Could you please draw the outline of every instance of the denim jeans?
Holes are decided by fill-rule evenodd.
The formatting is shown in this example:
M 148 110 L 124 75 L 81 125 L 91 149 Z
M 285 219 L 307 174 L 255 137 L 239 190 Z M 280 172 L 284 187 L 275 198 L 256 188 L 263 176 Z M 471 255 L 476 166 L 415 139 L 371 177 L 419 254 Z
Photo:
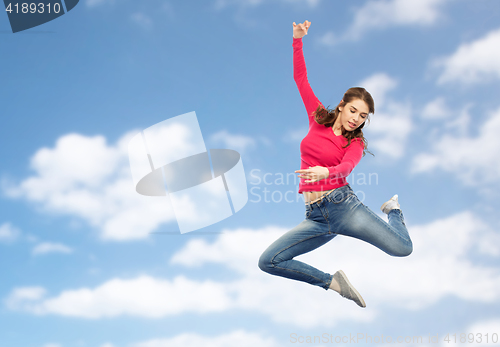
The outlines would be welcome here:
M 322 200 L 306 205 L 305 220 L 289 231 L 284 234 L 269 246 L 260 257 L 258 265 L 262 270 L 271 274 L 305 282 L 318 286 L 328 290 L 333 276 L 303 262 L 293 259 L 294 257 L 311 251 L 323 245 L 338 235 L 350 236 L 370 243 L 390 255 L 401 257 L 411 254 L 413 247 L 400 209 L 392 209 L 388 215 L 388 224 L 360 201 L 348 183 L 347 184 L 328 193 Z

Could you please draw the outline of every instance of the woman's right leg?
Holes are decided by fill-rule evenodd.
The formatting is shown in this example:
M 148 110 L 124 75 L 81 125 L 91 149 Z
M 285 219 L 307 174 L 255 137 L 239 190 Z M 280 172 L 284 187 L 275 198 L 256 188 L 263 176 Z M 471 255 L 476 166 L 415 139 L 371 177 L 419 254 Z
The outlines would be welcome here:
M 311 251 L 323 245 L 337 235 L 330 232 L 328 224 L 326 220 L 322 223 L 318 221 L 307 218 L 304 221 L 283 235 L 274 242 L 264 251 L 259 260 L 259 268 L 266 272 L 275 275 L 301 281 L 324 288 L 327 291 L 332 279 L 332 275 L 321 271 L 303 262 L 293 259 L 294 257 Z M 316 209 L 318 217 L 322 218 L 320 211 Z
M 332 221 L 336 220 L 340 222 L 332 229 L 335 233 L 356 238 L 367 242 L 377 247 L 391 256 L 404 257 L 412 253 L 413 247 L 412 242 L 405 224 L 403 214 L 401 209 L 393 209 L 388 214 L 388 223 L 377 215 L 367 206 L 362 203 L 354 193 L 350 187 L 346 186 L 341 193 L 340 190 L 336 196 L 329 197 L 329 214 Z

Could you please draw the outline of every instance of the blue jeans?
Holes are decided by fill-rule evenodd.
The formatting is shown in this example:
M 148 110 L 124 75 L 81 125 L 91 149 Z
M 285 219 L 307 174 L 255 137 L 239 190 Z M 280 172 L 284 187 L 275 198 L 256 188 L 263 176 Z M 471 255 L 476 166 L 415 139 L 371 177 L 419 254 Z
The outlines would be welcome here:
M 358 199 L 351 187 L 347 184 L 330 192 L 321 200 L 306 206 L 305 220 L 289 231 L 284 234 L 269 246 L 260 257 L 258 265 L 263 271 L 275 275 L 305 282 L 318 286 L 328 290 L 333 276 L 303 262 L 293 259 L 294 257 L 311 251 L 323 245 L 338 235 L 350 236 L 370 243 L 392 256 L 402 257 L 411 254 L 413 248 L 411 240 L 404 222 L 402 211 L 398 209 L 391 210 L 388 215 L 388 223 L 379 217 Z

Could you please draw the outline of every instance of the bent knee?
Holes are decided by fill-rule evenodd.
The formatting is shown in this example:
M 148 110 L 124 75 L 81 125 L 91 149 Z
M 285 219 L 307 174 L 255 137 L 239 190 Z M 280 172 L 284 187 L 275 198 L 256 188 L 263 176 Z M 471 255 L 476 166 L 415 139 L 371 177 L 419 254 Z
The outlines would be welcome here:
M 264 252 L 260 257 L 258 263 L 258 265 L 261 270 L 265 272 L 269 272 L 273 265 L 271 261 L 271 258 Z
M 413 246 L 411 242 L 410 244 L 404 247 L 399 248 L 395 253 L 394 256 L 403 257 L 409 256 L 412 252 L 413 250 Z
M 413 251 L 413 246 L 411 243 L 409 247 L 408 246 L 408 251 L 406 255 L 404 256 L 409 256 Z

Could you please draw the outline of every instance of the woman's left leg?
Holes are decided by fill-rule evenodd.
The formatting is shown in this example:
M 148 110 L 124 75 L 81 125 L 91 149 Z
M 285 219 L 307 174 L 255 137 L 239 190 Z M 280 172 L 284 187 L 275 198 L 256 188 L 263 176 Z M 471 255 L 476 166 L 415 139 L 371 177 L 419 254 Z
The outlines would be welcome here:
M 270 245 L 263 253 L 260 257 L 258 265 L 260 269 L 270 274 L 305 282 L 317 286 L 321 287 L 327 290 L 331 282 L 333 276 L 303 262 L 293 259 L 294 257 L 311 251 L 323 245 L 336 236 L 335 234 L 330 232 L 327 221 L 326 221 L 317 207 L 311 216 L 308 217 L 298 225 L 284 234 Z

